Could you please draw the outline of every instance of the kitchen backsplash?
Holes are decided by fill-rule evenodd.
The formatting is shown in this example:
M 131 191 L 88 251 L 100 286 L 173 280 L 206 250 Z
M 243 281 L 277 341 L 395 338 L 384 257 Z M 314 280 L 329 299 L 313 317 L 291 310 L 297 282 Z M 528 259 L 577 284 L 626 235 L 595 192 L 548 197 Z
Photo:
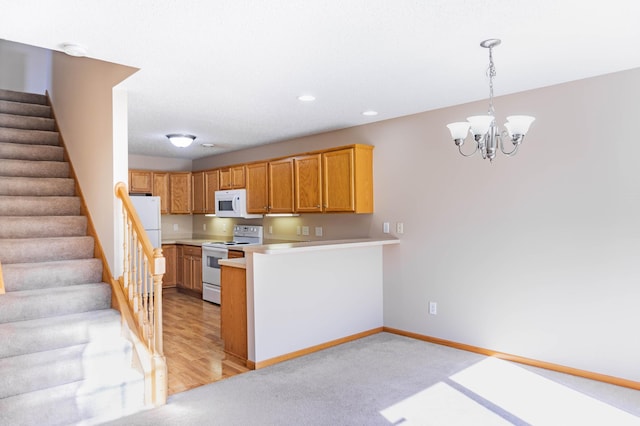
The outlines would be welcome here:
M 329 240 L 368 237 L 370 233 L 372 215 L 340 214 L 308 214 L 294 217 L 266 217 L 262 219 L 251 219 L 219 218 L 201 215 L 162 215 L 162 238 L 166 240 L 178 238 L 204 238 L 216 236 L 225 236 L 232 237 L 233 224 L 261 225 L 264 227 L 264 239 L 301 241 L 314 240 Z M 308 235 L 303 234 L 308 230 Z

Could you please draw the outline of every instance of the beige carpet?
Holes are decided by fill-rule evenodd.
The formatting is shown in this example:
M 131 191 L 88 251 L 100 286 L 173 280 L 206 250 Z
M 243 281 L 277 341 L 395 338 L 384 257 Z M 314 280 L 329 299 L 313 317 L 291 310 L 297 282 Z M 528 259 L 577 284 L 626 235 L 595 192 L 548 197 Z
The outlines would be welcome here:
M 439 425 L 640 425 L 640 392 L 629 389 L 515 364 L 387 333 L 381 333 L 300 358 L 174 395 L 166 406 L 121 419 L 110 425 L 386 425 L 392 424 Z

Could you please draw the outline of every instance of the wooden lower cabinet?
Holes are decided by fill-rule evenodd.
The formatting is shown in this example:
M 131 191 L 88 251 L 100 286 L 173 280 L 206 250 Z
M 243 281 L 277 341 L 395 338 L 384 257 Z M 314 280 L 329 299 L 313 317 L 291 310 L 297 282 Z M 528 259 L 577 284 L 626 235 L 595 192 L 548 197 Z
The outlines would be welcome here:
M 202 297 L 202 292 L 203 288 L 202 281 L 202 260 L 201 247 L 185 245 L 181 245 L 178 249 L 178 262 L 177 272 L 178 270 L 177 284 L 178 288 L 186 290 L 196 296 Z
M 246 362 L 248 358 L 247 337 L 247 317 L 246 294 L 246 269 L 221 265 L 221 303 L 220 307 L 221 327 L 221 336 L 224 343 L 224 352 Z
M 162 245 L 163 256 L 165 257 L 165 273 L 163 279 L 163 288 L 175 287 L 177 283 L 176 279 L 177 279 L 177 245 Z

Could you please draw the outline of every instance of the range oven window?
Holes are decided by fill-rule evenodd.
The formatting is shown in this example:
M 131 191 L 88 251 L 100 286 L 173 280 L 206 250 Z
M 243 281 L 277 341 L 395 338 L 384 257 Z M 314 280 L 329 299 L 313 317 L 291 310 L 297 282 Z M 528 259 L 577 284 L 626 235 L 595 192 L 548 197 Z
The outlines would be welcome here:
M 214 255 L 206 255 L 206 266 L 210 268 L 220 269 L 219 260 L 221 258 Z

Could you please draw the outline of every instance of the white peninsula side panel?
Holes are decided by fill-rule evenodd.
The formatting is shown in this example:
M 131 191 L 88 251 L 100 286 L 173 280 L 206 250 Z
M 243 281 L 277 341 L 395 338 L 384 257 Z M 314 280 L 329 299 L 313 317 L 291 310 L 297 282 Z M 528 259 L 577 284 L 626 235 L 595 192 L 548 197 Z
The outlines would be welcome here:
M 378 328 L 383 327 L 383 301 L 382 246 L 343 247 L 338 245 L 324 250 L 296 250 L 279 252 L 274 250 L 267 253 L 252 253 L 247 260 L 248 344 L 248 356 L 250 360 L 258 363 L 318 345 Z

